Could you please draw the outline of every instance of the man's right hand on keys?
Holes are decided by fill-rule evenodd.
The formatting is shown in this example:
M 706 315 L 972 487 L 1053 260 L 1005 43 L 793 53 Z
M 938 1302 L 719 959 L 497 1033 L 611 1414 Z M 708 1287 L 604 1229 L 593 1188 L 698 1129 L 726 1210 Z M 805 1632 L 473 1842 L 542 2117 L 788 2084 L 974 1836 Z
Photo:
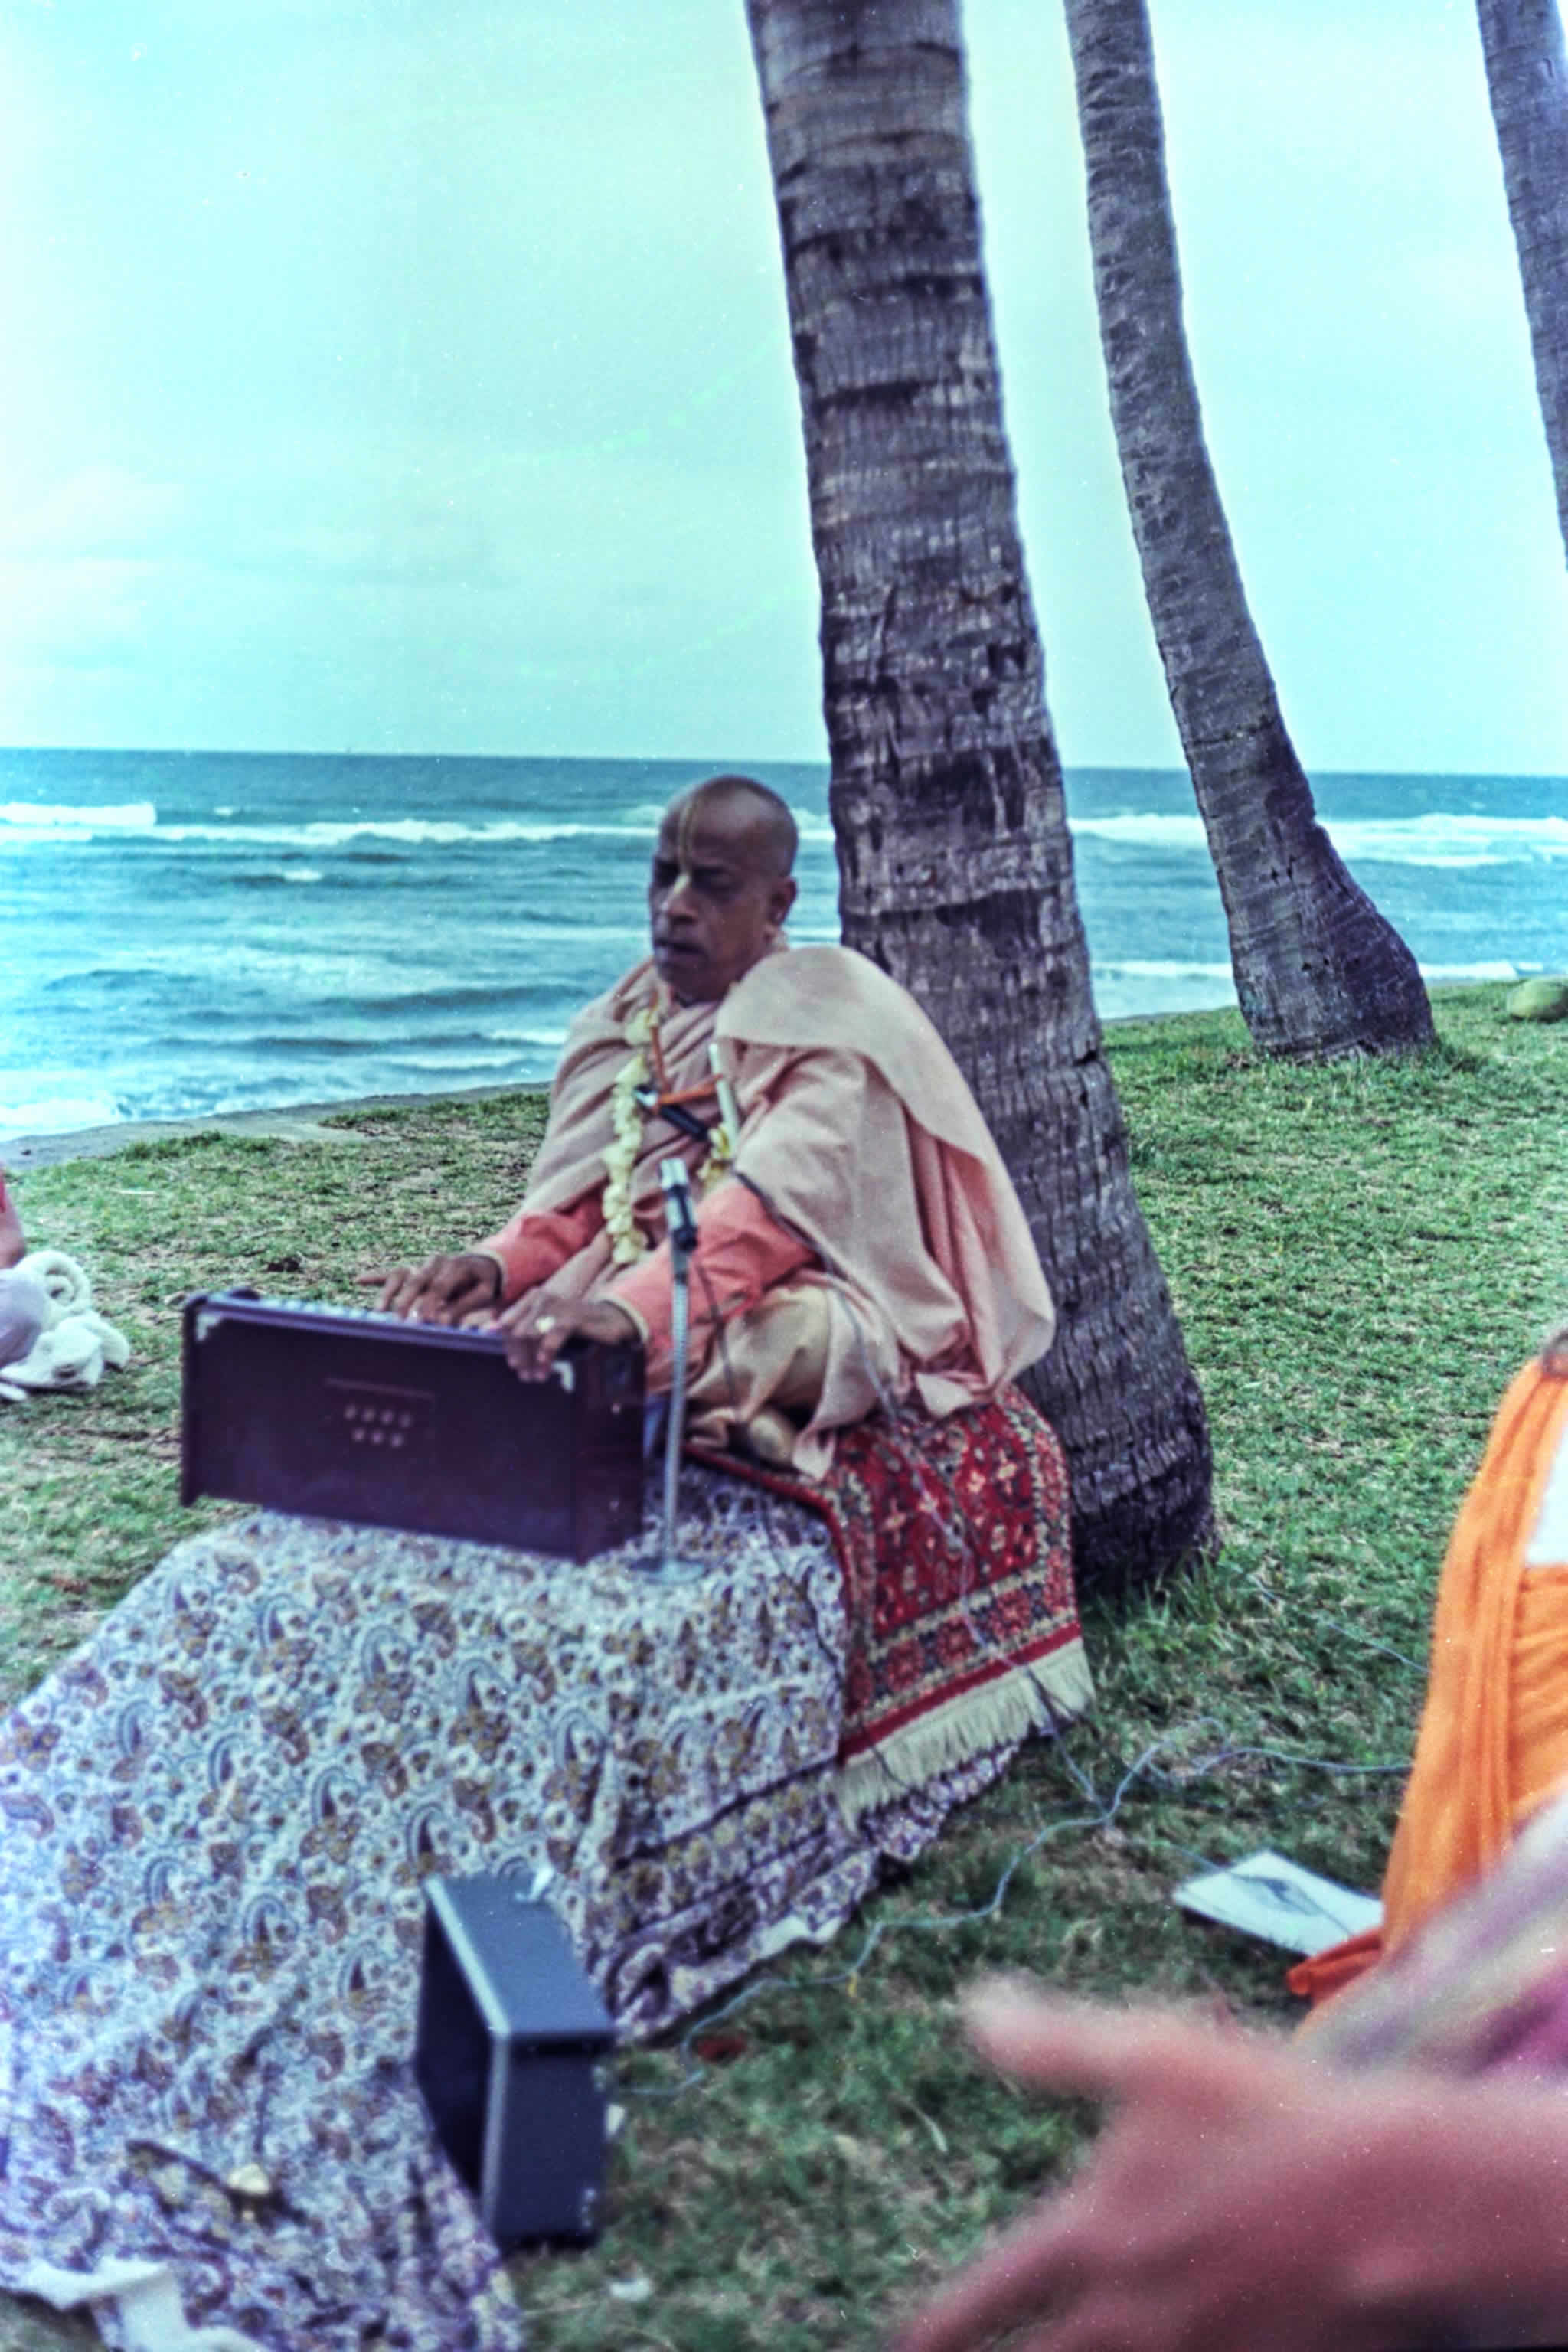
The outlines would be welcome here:
M 500 1304 L 502 1276 L 496 1260 L 479 1252 L 433 1255 L 417 1268 L 402 1267 L 367 1273 L 358 1277 L 362 1286 L 380 1286 L 379 1308 L 408 1319 L 456 1326 L 469 1316 L 489 1311 Z

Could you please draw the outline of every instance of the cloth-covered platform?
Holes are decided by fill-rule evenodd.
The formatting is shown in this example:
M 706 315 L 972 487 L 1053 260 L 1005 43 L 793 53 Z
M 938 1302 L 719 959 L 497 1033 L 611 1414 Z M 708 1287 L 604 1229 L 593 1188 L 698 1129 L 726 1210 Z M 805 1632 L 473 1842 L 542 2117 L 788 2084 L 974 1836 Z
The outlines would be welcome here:
M 807 1501 L 693 1464 L 682 1473 L 680 1547 L 703 1573 L 665 1584 L 632 1566 L 645 1544 L 579 1567 L 512 1551 L 260 1513 L 180 1544 L 0 1730 L 0 2286 L 59 2294 L 57 2273 L 162 2263 L 197 2345 L 488 2352 L 521 2344 L 522 2326 L 495 2252 L 431 2134 L 410 2070 L 426 1874 L 552 1870 L 549 1895 L 626 2038 L 654 2034 L 793 1939 L 831 1936 L 876 1882 L 881 1857 L 918 1854 L 952 1806 L 996 1776 L 1030 1725 L 1077 1712 L 1089 1696 L 1068 1566 L 1065 1476 L 1054 1437 L 1012 1395 L 957 1423 L 848 1433 L 830 1483 Z M 175 2352 L 179 2320 L 147 2321 L 135 2294 L 93 2305 L 110 2344 Z M 260 2197 L 226 2185 L 247 2165 L 266 2179 Z

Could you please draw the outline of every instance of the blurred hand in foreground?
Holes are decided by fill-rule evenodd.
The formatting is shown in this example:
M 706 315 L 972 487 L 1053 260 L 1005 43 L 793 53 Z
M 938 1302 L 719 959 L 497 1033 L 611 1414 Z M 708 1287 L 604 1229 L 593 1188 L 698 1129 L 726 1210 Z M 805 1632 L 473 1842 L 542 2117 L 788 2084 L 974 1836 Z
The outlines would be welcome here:
M 587 1300 L 546 1287 L 523 1296 L 492 1321 L 491 1327 L 504 1335 L 508 1362 L 522 1380 L 546 1379 L 563 1346 L 574 1335 L 609 1346 L 640 1341 L 641 1334 L 632 1317 L 605 1298 Z
M 896 2338 L 898 2352 L 973 2352 L 1005 2340 L 1011 2352 L 1394 2352 L 1394 2347 L 1533 2346 L 1568 2343 L 1568 2086 L 1509 2080 L 1331 2073 L 1296 2050 L 1152 2009 L 1120 2011 L 1043 1998 L 1014 1980 L 992 1980 L 964 2003 L 971 2038 L 999 2070 L 1041 2090 L 1107 2102 L 1112 2112 L 1097 2147 L 1074 2183 L 1047 2199 L 926 2305 Z
M 495 1307 L 501 1290 L 501 1271 L 493 1258 L 477 1252 L 433 1255 L 417 1268 L 400 1267 L 366 1273 L 357 1277 L 362 1286 L 380 1288 L 379 1307 L 408 1319 L 451 1325 Z

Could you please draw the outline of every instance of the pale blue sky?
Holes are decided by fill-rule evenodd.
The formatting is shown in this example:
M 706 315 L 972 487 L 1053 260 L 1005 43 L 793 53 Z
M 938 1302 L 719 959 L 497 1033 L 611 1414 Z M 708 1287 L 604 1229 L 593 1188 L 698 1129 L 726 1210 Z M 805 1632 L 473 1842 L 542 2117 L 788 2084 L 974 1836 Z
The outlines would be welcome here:
M 0 742 L 777 758 L 822 757 L 815 583 L 775 231 L 742 0 L 0 0 Z M 1470 0 L 1152 0 L 1194 354 L 1219 482 L 1288 719 L 1311 767 L 1568 772 L 1568 589 Z M 1179 764 L 1120 493 L 1093 317 L 1066 41 L 1056 0 L 970 0 L 973 121 L 1010 431 L 1054 717 L 1068 763 Z

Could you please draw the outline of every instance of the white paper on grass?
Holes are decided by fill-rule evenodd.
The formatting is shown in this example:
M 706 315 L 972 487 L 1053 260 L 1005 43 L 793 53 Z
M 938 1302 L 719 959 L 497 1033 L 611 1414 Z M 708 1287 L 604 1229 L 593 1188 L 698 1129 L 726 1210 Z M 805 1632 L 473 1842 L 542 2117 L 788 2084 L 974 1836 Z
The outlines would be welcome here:
M 1178 1906 L 1287 1950 L 1308 1956 L 1348 1937 L 1378 1927 L 1383 1911 L 1380 1901 L 1321 1876 L 1269 1850 L 1262 1850 L 1226 1867 L 1199 1874 L 1175 1888 L 1172 1898 Z
M 157 2263 L 111 2259 L 89 2273 L 66 2270 L 36 2259 L 12 2281 L 20 2292 L 38 2297 L 62 2312 L 117 2299 L 125 2352 L 263 2352 L 256 2338 L 223 2326 L 193 2329 L 186 2323 L 178 2290 L 167 2266 Z

